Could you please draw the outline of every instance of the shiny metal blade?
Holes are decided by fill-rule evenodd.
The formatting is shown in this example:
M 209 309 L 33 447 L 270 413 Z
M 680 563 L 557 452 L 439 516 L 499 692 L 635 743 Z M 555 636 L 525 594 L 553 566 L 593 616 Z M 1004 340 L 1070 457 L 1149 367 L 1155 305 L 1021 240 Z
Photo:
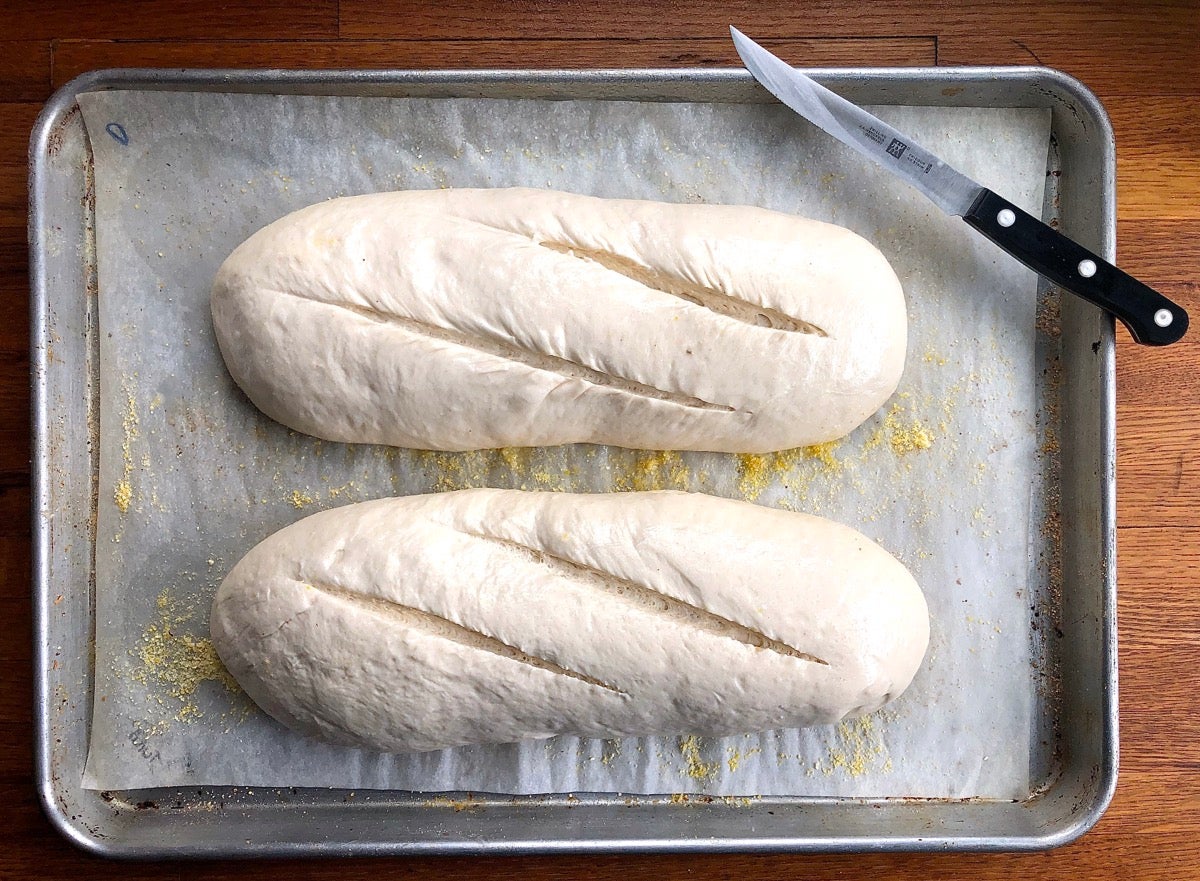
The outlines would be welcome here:
M 944 162 L 881 120 L 812 80 L 731 27 L 731 32 L 737 51 L 751 74 L 783 103 L 831 135 L 917 188 L 948 214 L 961 216 L 967 212 L 983 187 Z

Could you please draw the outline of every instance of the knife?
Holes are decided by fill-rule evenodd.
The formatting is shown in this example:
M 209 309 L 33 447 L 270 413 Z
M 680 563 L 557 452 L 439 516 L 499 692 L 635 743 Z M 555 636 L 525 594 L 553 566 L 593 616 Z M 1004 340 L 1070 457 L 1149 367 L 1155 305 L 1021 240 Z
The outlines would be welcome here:
M 756 80 L 787 106 L 829 134 L 918 189 L 947 214 L 959 216 L 1006 252 L 1057 285 L 1112 313 L 1124 323 L 1137 343 L 1160 346 L 1176 342 L 1185 334 L 1189 322 L 1187 313 L 1178 305 L 939 159 L 891 126 L 807 77 L 732 27 L 731 34 L 742 61 Z

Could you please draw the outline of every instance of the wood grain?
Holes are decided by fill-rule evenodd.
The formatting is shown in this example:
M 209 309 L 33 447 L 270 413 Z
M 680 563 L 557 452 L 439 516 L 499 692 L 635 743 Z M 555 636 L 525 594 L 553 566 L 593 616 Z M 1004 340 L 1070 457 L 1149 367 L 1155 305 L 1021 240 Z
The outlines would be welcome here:
M 1200 391 L 1200 327 L 1168 350 L 1144 350 L 1118 330 L 1118 493 L 1122 772 L 1116 799 L 1098 826 L 1080 841 L 1046 855 L 948 855 L 587 857 L 180 864 L 111 864 L 83 856 L 64 844 L 40 813 L 31 785 L 29 632 L 28 399 L 25 249 L 25 157 L 29 128 L 50 88 L 85 70 L 107 66 L 388 67 L 547 67 L 720 65 L 735 63 L 724 29 L 733 22 L 798 64 L 1052 64 L 1080 78 L 1106 101 L 1119 149 L 1119 263 L 1200 315 L 1200 6 L 1194 2 L 1019 0 L 1007 3 L 816 0 L 802 4 L 748 0 L 584 2 L 580 0 L 450 0 L 446 2 L 351 0 L 221 2 L 142 0 L 96 4 L 9 0 L 0 16 L 6 26 L 0 46 L 0 263 L 0 616 L 0 659 L 13 673 L 0 677 L 0 809 L 11 844 L 0 850 L 0 877 L 196 878 L 415 878 L 447 873 L 467 879 L 535 881 L 584 877 L 682 881 L 687 878 L 832 879 L 885 876 L 890 879 L 1127 878 L 1200 878 L 1200 716 L 1194 708 L 1200 673 Z
M 11 677 L 0 695 L 0 785 L 18 783 L 30 786 L 33 779 L 31 771 L 33 764 L 33 742 L 29 735 L 29 715 L 33 700 L 32 677 L 32 666 L 29 658 L 6 660 L 2 661 L 10 671 L 7 675 Z M 0 876 L 6 871 L 8 867 L 0 867 Z
M 13 678 L 9 685 L 28 680 L 25 676 L 32 658 L 31 640 L 25 639 L 18 641 L 7 641 L 0 645 L 0 663 L 24 668 L 21 673 L 11 674 Z M 15 597 L 0 599 L 0 612 L 4 612 L 6 621 L 31 620 L 30 600 L 27 588 L 23 594 Z M 23 565 L 24 571 L 21 575 L 21 581 L 28 587 L 29 560 L 27 554 L 22 554 L 16 558 Z M 28 705 L 26 705 L 17 719 L 28 716 Z M 4 769 L 0 765 L 0 773 Z M 6 542 L 0 544 L 11 544 Z
M 759 35 L 779 37 L 928 35 L 937 33 L 945 21 L 937 22 L 926 8 L 896 0 L 886 0 L 868 5 L 818 0 L 800 7 L 781 3 L 759 3 L 752 0 L 694 0 L 690 2 L 622 1 L 619 8 L 580 0 L 514 0 L 501 4 L 464 0 L 446 0 L 436 6 L 416 0 L 377 3 L 370 0 L 340 0 L 340 37 L 344 39 L 460 39 L 503 38 L 513 40 L 534 38 L 591 36 L 635 40 L 648 36 L 723 37 L 734 24 L 753 37 Z
M 40 105 L 33 103 L 0 103 L 0 119 L 5 123 L 0 128 L 0 228 L 24 230 L 27 222 L 28 205 L 27 184 L 28 144 L 33 124 L 40 110 Z
M 30 554 L 30 532 L 28 515 L 30 496 L 28 487 L 14 487 L 0 491 L 0 515 L 7 517 L 13 527 L 0 534 L 0 605 L 3 609 L 5 622 L 28 621 L 30 596 L 29 585 L 31 559 Z M 0 659 L 18 658 L 28 659 L 32 656 L 30 639 L 3 641 L 0 645 Z M 6 671 L 7 676 L 13 671 Z
M 209 2 L 205 0 L 108 0 L 104 2 L 80 2 L 76 0 L 6 0 L 3 13 L 7 33 L 28 40 L 64 38 L 135 39 L 189 39 L 224 38 L 318 39 L 338 36 L 338 0 L 240 0 L 236 2 Z
M 1122 395 L 1118 403 L 1118 521 L 1129 526 L 1154 527 L 1187 525 L 1200 527 L 1200 459 L 1197 452 L 1200 447 L 1200 415 L 1193 405 L 1134 404 Z
M 48 41 L 0 41 L 0 102 L 41 101 L 50 95 L 50 46 Z
M 1128 835 L 1095 833 L 1087 846 L 1071 845 L 1051 854 L 958 854 L 954 855 L 886 854 L 804 857 L 736 855 L 693 855 L 625 857 L 526 857 L 455 860 L 448 866 L 445 860 L 428 859 L 367 861 L 353 860 L 331 863 L 287 861 L 267 870 L 229 862 L 198 865 L 188 876 L 194 879 L 226 879 L 237 873 L 239 877 L 280 877 L 300 873 L 304 878 L 343 881 L 375 877 L 428 878 L 450 870 L 460 881 L 518 881 L 533 878 L 543 881 L 572 881 L 579 878 L 622 879 L 626 881 L 660 881 L 678 878 L 769 881 L 831 881 L 835 879 L 886 878 L 890 881 L 973 881 L 979 879 L 1086 876 L 1090 872 L 1107 879 L 1126 878 L 1142 881 L 1179 881 L 1200 858 L 1200 842 L 1186 841 L 1176 832 Z
M 19 226 L 0 225 L 0 352 L 25 352 L 28 347 L 28 313 L 27 302 L 28 280 L 27 228 L 23 224 Z
M 1179 764 L 1177 759 L 1166 762 L 1160 760 L 1153 767 L 1123 769 L 1117 794 L 1101 822 L 1089 835 L 1123 838 L 1151 834 L 1181 834 L 1192 828 L 1189 818 L 1200 806 L 1200 796 L 1195 787 L 1189 784 L 1195 773 L 1195 767 L 1166 769 L 1167 764 Z
M 26 352 L 0 352 L 0 377 L 22 377 L 26 380 L 19 385 L 12 381 L 0 382 L 0 480 L 17 475 L 27 475 L 29 467 L 29 390 L 28 385 L 29 361 Z
M 117 66 L 176 68 L 185 66 L 299 69 L 303 68 L 413 69 L 442 68 L 554 68 L 732 66 L 739 62 L 730 41 L 724 37 L 703 39 L 644 39 L 631 42 L 608 39 L 531 39 L 516 43 L 504 40 L 453 40 L 254 42 L 233 41 L 171 42 L 56 41 L 53 51 L 53 84 L 59 86 L 84 71 Z M 796 62 L 816 66 L 874 65 L 887 66 L 935 65 L 936 45 L 933 37 L 784 39 L 772 42 L 772 48 Z
M 898 34 L 973 35 L 984 45 L 988 37 L 1020 32 L 1059 37 L 1065 44 L 1089 51 L 1102 37 L 1120 35 L 1126 47 L 1154 47 L 1162 57 L 1171 49 L 1181 50 L 1172 59 L 1180 61 L 1194 56 L 1195 45 L 1187 45 L 1188 34 L 1177 32 L 1198 22 L 1195 5 L 1181 0 L 1138 2 L 1107 0 L 1084 4 L 1059 0 L 1014 0 L 1002 11 L 986 2 L 912 4 L 903 0 L 879 0 L 871 4 L 815 0 L 800 6 L 751 0 L 702 0 L 663 2 L 652 0 L 623 0 L 616 9 L 580 0 L 514 0 L 501 4 L 469 0 L 446 0 L 433 6 L 420 0 L 394 0 L 385 4 L 368 0 L 340 0 L 340 37 L 344 39 L 421 38 L 425 39 L 605 36 L 632 39 L 652 35 L 700 37 L 722 35 L 733 24 L 754 38 L 756 32 L 784 37 L 809 36 L 893 36 Z
M 1200 384 L 1196 380 L 1195 364 L 1200 363 L 1200 333 L 1191 330 L 1179 343 L 1155 357 L 1133 344 L 1123 330 L 1118 330 L 1118 523 L 1134 526 L 1200 526 Z M 1140 219 L 1118 222 L 1118 264 L 1185 307 L 1194 321 L 1200 321 L 1200 221 Z
M 1195 70 L 1200 60 L 1200 45 L 1195 36 L 1200 26 L 1200 6 L 1192 2 L 1071 3 L 1054 1 L 1014 4 L 1010 15 L 999 21 L 986 4 L 972 4 L 977 14 L 968 20 L 991 19 L 985 27 L 951 27 L 939 32 L 939 63 L 952 65 L 987 64 L 1046 65 L 1075 76 L 1105 100 L 1118 95 L 1166 94 L 1180 96 L 1196 94 L 1196 79 L 1184 71 Z
M 14 479 L 27 480 L 29 471 L 29 424 L 28 291 L 26 232 L 28 205 L 27 186 L 28 138 L 41 105 L 34 103 L 2 103 L 0 107 L 0 117 L 5 123 L 0 129 L 0 484 Z
M 1133 697 L 1121 702 L 1122 767 L 1123 781 L 1132 773 L 1162 773 L 1169 768 L 1191 776 L 1200 770 L 1200 714 L 1195 712 L 1196 670 L 1200 668 L 1200 604 L 1194 600 L 1200 588 L 1200 551 L 1194 527 L 1148 528 L 1125 527 L 1118 530 L 1118 617 L 1121 641 L 1119 655 L 1122 694 Z M 1200 799 L 1200 787 L 1186 785 L 1173 796 L 1193 802 Z
M 1119 220 L 1117 226 L 1117 262 L 1119 266 L 1185 307 L 1191 316 L 1197 316 L 1200 305 L 1200 279 L 1193 273 L 1200 260 L 1200 220 L 1165 220 L 1153 218 Z M 1118 336 L 1118 378 L 1120 388 L 1136 399 L 1153 389 L 1165 392 L 1164 384 L 1174 386 L 1171 397 L 1164 395 L 1164 400 L 1173 400 L 1187 391 L 1191 378 L 1188 366 L 1193 357 L 1200 356 L 1200 335 L 1189 333 L 1170 349 L 1166 360 L 1138 357 L 1143 350 L 1133 344 L 1128 334 L 1123 331 Z
M 695 37 L 723 36 L 729 24 L 735 25 L 753 37 L 936 35 L 942 64 L 1043 64 L 1069 71 L 1105 95 L 1151 93 L 1165 88 L 1177 94 L 1192 94 L 1186 74 L 1166 84 L 1162 72 L 1165 58 L 1181 73 L 1200 67 L 1200 47 L 1194 37 L 1200 24 L 1200 7 L 1188 2 L 1125 3 L 1114 0 L 1087 4 L 1030 0 L 1009 3 L 1002 17 L 992 3 L 924 4 L 892 0 L 863 4 L 839 2 L 808 2 L 800 9 L 788 5 L 739 0 L 661 4 L 648 0 L 622 3 L 619 17 L 603 4 L 525 0 L 500 4 L 453 0 L 433 6 L 416 0 L 380 4 L 371 0 L 341 0 L 340 26 L 342 38 L 531 38 L 587 33 L 598 36 L 660 35 L 666 26 L 676 35 Z
M 1118 192 L 1118 217 L 1122 220 L 1148 219 L 1157 220 L 1200 219 L 1200 202 L 1194 196 L 1200 188 L 1200 106 L 1195 97 L 1144 95 L 1135 97 L 1121 97 L 1107 100 L 1106 107 L 1112 121 L 1118 150 L 1117 176 Z

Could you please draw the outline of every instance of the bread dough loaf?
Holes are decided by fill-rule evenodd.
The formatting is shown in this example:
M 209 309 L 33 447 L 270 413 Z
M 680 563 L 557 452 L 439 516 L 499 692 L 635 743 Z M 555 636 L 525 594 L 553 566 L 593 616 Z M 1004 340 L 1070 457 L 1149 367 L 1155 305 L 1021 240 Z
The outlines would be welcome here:
M 329 440 L 448 450 L 590 442 L 637 448 L 765 452 L 822 442 L 848 434 L 894 392 L 904 366 L 907 330 L 904 299 L 895 274 L 877 248 L 847 229 L 758 208 L 613 200 L 531 189 L 394 192 L 337 199 L 299 210 L 257 232 L 230 255 L 216 276 L 211 303 L 217 339 L 232 377 L 261 410 L 291 428 Z
M 360 503 L 312 515 L 276 533 L 251 550 L 226 577 L 214 601 L 210 633 L 221 659 L 253 699 L 272 716 L 299 732 L 344 744 L 397 753 L 568 734 L 595 737 L 684 733 L 715 735 L 826 723 L 873 711 L 908 687 L 922 660 L 928 641 L 928 613 L 922 593 L 903 565 L 859 532 L 827 520 L 704 495 L 670 492 L 588 495 L 478 489 Z

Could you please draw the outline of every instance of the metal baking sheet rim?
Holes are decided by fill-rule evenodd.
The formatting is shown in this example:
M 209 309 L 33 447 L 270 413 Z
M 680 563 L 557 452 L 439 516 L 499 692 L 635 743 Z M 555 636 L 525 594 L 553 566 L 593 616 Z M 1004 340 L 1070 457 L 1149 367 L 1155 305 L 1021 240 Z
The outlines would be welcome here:
M 73 758 L 81 772 L 83 755 L 71 756 L 56 732 L 53 713 L 76 710 L 74 733 L 86 744 L 87 700 L 70 698 L 58 676 L 68 620 L 54 611 L 73 586 L 55 574 L 51 519 L 68 513 L 56 508 L 53 419 L 66 404 L 52 396 L 52 371 L 71 369 L 53 355 L 51 269 L 62 254 L 51 254 L 44 233 L 56 209 L 48 194 L 55 130 L 69 120 L 79 92 L 114 88 L 393 95 L 432 89 L 476 96 L 512 88 L 552 98 L 608 96 L 670 101 L 708 88 L 739 92 L 738 100 L 771 100 L 741 69 L 573 71 L 373 71 L 109 70 L 84 74 L 60 88 L 45 106 L 31 134 L 29 235 L 31 284 L 32 498 L 36 787 L 47 817 L 68 840 L 86 851 L 115 858 L 345 855 L 708 852 L 1026 851 L 1054 848 L 1078 838 L 1099 820 L 1115 792 L 1118 766 L 1115 529 L 1115 336 L 1112 318 L 1071 298 L 1063 301 L 1063 354 L 1091 402 L 1082 403 L 1090 430 L 1080 443 L 1085 494 L 1079 501 L 1083 537 L 1096 539 L 1084 553 L 1084 567 L 1094 576 L 1090 595 L 1095 659 L 1090 700 L 1077 710 L 1089 725 L 1083 761 L 1068 755 L 1060 780 L 1023 802 L 770 798 L 737 805 L 722 799 L 623 798 L 620 794 L 505 797 L 412 794 L 230 788 L 106 793 L 82 790 L 80 773 L 63 773 Z M 1070 202 L 1062 210 L 1065 228 L 1111 261 L 1115 254 L 1115 149 L 1111 127 L 1101 103 L 1081 82 L 1061 72 L 1039 67 L 812 69 L 809 74 L 860 101 L 1053 107 L 1053 132 L 1064 160 L 1091 162 L 1089 181 L 1101 204 L 1074 208 L 1088 229 L 1073 229 Z M 406 839 L 396 835 L 419 819 L 428 826 L 428 835 Z M 86 672 L 91 656 L 85 639 L 74 660 Z M 1072 136 L 1090 132 L 1072 156 Z M 73 267 L 85 282 L 87 263 Z

